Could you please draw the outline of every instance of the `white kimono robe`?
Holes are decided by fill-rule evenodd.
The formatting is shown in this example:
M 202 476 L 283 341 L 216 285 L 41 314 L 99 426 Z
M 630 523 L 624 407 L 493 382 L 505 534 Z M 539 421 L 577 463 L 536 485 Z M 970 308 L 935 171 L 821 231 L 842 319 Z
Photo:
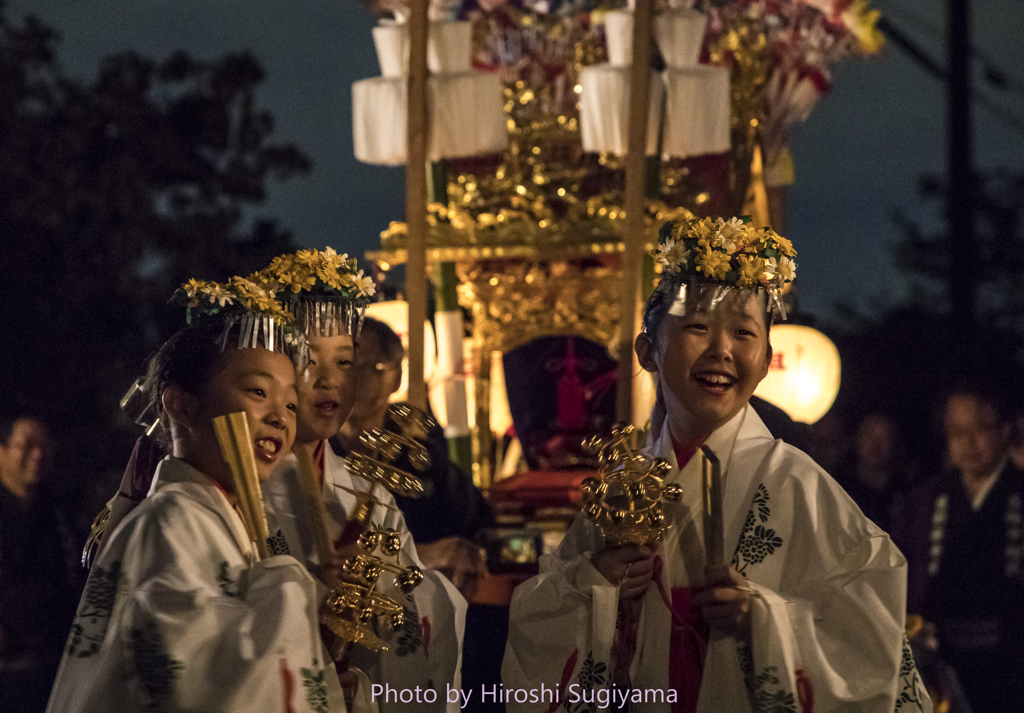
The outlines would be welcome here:
M 275 556 L 259 561 L 240 518 L 217 487 L 194 467 L 170 456 L 160 463 L 149 496 L 119 524 L 92 568 L 50 698 L 51 713 L 165 711 L 321 713 L 346 711 L 342 690 L 319 635 L 317 619 L 319 597 L 316 582 L 293 557 Z
M 931 702 L 919 680 L 904 633 L 906 582 L 906 561 L 887 536 L 864 516 L 845 492 L 804 453 L 772 437 L 749 405 L 706 441 L 722 461 L 724 552 L 756 593 L 751 612 L 752 638 L 749 646 L 711 630 L 695 709 L 702 713 L 802 710 L 799 678 L 811 683 L 814 713 L 838 711 L 931 711 Z M 609 690 L 618 606 L 618 588 L 606 580 L 591 563 L 591 556 L 604 548 L 603 538 L 583 515 L 572 526 L 556 554 L 542 560 L 540 574 L 516 588 L 511 606 L 509 639 L 503 664 L 504 688 L 532 691 L 561 684 L 561 702 L 569 713 L 595 710 L 622 688 Z M 683 502 L 665 505 L 671 528 L 658 550 L 664 562 L 662 581 L 666 590 L 700 585 L 705 567 L 700 457 L 694 457 L 682 470 L 678 468 L 668 427 L 646 453 L 667 460 L 674 468 L 666 480 L 683 486 Z M 632 711 L 671 711 L 669 670 L 672 617 L 655 584 L 644 596 L 637 626 L 636 651 L 629 669 Z M 559 703 L 516 703 L 514 693 L 507 711 L 554 711 Z
M 371 683 L 387 687 L 372 698 L 382 713 L 404 711 L 410 700 L 400 692 L 421 689 L 419 710 L 459 711 L 459 703 L 448 701 L 448 691 L 460 689 L 462 648 L 467 603 L 451 582 L 439 572 L 425 568 L 418 556 L 412 536 L 390 492 L 384 488 L 349 473 L 344 460 L 325 443 L 323 499 L 328 516 L 328 533 L 333 543 L 338 540 L 356 503 L 356 495 L 349 491 L 368 492 L 387 506 L 375 506 L 371 519 L 372 525 L 397 530 L 403 542 L 399 561 L 404 567 L 413 564 L 423 570 L 424 580 L 407 596 L 392 583 L 393 577 L 386 572 L 379 581 L 378 589 L 404 606 L 406 624 L 397 632 L 377 631 L 389 649 L 375 654 L 357 646 L 353 648 L 351 663 L 366 673 Z M 319 565 L 309 528 L 302 523 L 303 513 L 294 457 L 290 457 L 263 487 L 272 546 L 284 548 L 308 565 Z

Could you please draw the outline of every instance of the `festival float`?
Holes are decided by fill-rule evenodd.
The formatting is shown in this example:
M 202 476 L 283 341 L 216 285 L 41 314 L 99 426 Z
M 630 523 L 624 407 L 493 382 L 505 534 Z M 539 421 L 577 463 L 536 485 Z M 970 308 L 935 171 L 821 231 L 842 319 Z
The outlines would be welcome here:
M 646 424 L 654 388 L 635 362 L 632 349 L 640 307 L 659 277 L 652 254 L 661 224 L 677 217 L 748 214 L 756 224 L 784 230 L 785 192 L 795 179 L 788 138 L 830 88 L 832 67 L 846 57 L 876 53 L 882 45 L 877 13 L 862 0 L 735 0 L 728 2 L 534 2 L 374 0 L 368 4 L 380 22 L 373 32 L 382 74 L 353 85 L 354 146 L 360 162 L 407 167 L 407 216 L 382 232 L 380 248 L 367 254 L 382 281 L 394 266 L 406 264 L 405 302 L 376 306 L 378 313 L 409 338 L 409 391 L 400 396 L 424 407 L 428 400 L 447 433 L 453 456 L 490 495 L 505 523 L 557 532 L 583 504 L 580 483 L 600 468 L 582 442 L 591 435 L 611 436 L 614 423 Z M 825 395 L 802 393 L 799 400 L 816 404 L 800 420 L 821 418 L 838 390 L 838 362 L 803 357 L 773 362 L 774 370 L 799 361 L 801 374 L 769 376 L 772 402 L 800 388 L 801 375 L 820 361 L 833 373 L 817 378 Z M 436 353 L 423 357 L 428 277 L 436 296 L 432 324 Z M 506 556 L 528 560 L 541 545 L 517 544 Z

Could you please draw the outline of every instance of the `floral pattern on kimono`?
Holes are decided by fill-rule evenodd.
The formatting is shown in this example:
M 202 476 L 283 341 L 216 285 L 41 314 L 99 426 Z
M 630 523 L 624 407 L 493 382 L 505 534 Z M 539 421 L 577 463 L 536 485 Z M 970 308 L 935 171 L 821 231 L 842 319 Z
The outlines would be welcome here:
M 273 556 L 259 561 L 240 519 L 220 490 L 205 476 L 180 459 L 169 457 L 160 463 L 150 495 L 120 522 L 93 566 L 51 694 L 48 711 L 55 713 L 215 710 L 221 713 L 246 713 L 256 710 L 272 713 L 345 713 L 344 695 L 332 668 L 324 677 L 328 655 L 319 638 L 317 584 L 302 565 L 290 556 Z M 302 671 L 320 682 L 316 697 L 301 695 L 291 683 Z
M 906 690 L 920 683 L 915 669 L 906 674 L 903 656 L 907 563 L 886 535 L 865 518 L 845 492 L 804 453 L 772 437 L 749 405 L 705 441 L 722 461 L 723 529 L 725 552 L 733 552 L 732 566 L 744 575 L 751 590 L 751 640 L 747 646 L 712 629 L 696 702 L 697 713 L 800 711 L 813 695 L 815 713 L 849 710 L 871 713 L 892 713 Z M 575 521 L 555 554 L 542 558 L 540 574 L 516 588 L 510 611 L 510 631 L 502 670 L 505 688 L 532 688 L 557 679 L 570 651 L 590 651 L 613 668 L 618 589 L 595 569 L 590 559 L 606 545 L 585 515 Z M 678 468 L 667 427 L 646 452 L 674 466 L 665 481 L 682 486 L 683 500 L 665 507 L 669 530 L 658 549 L 663 561 L 662 590 L 701 585 L 705 569 L 700 458 Z M 655 585 L 644 596 L 629 680 L 635 690 L 668 691 L 672 616 Z M 633 713 L 672 713 L 668 696 L 630 703 Z M 507 713 L 543 712 L 543 705 L 508 703 Z M 920 697 L 921 710 L 931 711 L 930 699 Z M 582 664 L 574 663 L 573 680 Z

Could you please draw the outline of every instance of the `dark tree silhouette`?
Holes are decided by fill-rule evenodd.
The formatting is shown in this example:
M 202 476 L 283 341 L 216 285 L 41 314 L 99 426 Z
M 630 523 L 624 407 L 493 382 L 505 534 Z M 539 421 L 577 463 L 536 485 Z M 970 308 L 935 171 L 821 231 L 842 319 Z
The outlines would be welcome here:
M 953 260 L 958 269 L 975 266 L 979 323 L 993 325 L 1024 337 L 1024 174 L 1004 168 L 976 174 L 975 230 L 978 249 L 973 255 L 956 250 L 956 240 L 950 242 L 946 225 L 934 230 L 925 230 L 899 213 L 894 216 L 904 235 L 896 254 L 898 264 L 913 281 L 920 304 L 945 311 L 951 308 L 948 301 L 949 261 Z M 945 201 L 948 188 L 945 182 L 936 176 L 923 176 L 920 181 L 920 193 L 926 200 Z
M 162 339 L 184 322 L 181 313 L 166 304 L 177 285 L 190 277 L 217 279 L 250 272 L 290 248 L 290 235 L 268 219 L 249 220 L 245 210 L 262 202 L 269 179 L 285 179 L 309 170 L 309 159 L 294 145 L 272 143 L 273 116 L 256 105 L 255 94 L 264 76 L 259 61 L 246 51 L 203 62 L 180 52 L 158 62 L 129 51 L 104 59 L 95 79 L 87 83 L 67 78 L 57 60 L 58 33 L 32 16 L 17 24 L 9 19 L 0 0 L 0 271 L 6 287 L 0 305 L 0 410 L 30 408 L 50 418 L 62 440 L 62 450 L 84 483 L 124 465 L 135 431 L 118 412 L 117 401 Z
M 895 249 L 895 260 L 911 287 L 906 302 L 870 312 L 847 305 L 841 308 L 839 321 L 827 329 L 843 356 L 842 387 L 834 409 L 850 423 L 871 410 L 882 409 L 898 417 L 914 450 L 937 468 L 944 449 L 937 412 L 943 391 L 958 381 L 987 380 L 1001 389 L 1009 405 L 1024 398 L 1024 175 L 1005 169 L 977 175 L 975 214 L 978 251 L 965 255 L 948 236 L 948 227 L 941 221 L 926 230 L 899 213 L 894 217 L 904 236 Z M 975 267 L 978 296 L 976 322 L 972 335 L 957 333 L 950 319 L 949 285 L 950 259 L 959 267 Z M 921 178 L 921 197 L 941 203 L 947 187 L 938 177 Z M 965 370 L 956 366 L 953 351 L 962 344 L 971 356 L 974 366 Z

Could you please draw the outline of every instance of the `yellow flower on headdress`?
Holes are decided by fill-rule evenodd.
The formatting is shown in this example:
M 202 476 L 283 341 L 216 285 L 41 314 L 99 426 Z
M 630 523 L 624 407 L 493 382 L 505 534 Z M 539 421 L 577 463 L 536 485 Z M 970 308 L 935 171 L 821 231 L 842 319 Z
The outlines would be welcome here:
M 870 8 L 866 0 L 853 0 L 849 7 L 841 13 L 842 21 L 858 41 L 860 51 L 866 54 L 874 54 L 880 51 L 885 41 L 884 35 L 876 28 L 880 15 L 880 11 Z
M 730 262 L 729 255 L 723 252 L 715 250 L 706 249 L 698 252 L 696 258 L 697 270 L 702 272 L 707 279 L 714 280 L 720 280 L 724 278 L 730 267 Z
M 688 228 L 686 232 L 702 241 L 710 241 L 718 231 L 718 226 L 713 218 L 704 218 L 693 222 L 686 226 L 686 223 L 679 224 Z
M 771 235 L 776 244 L 778 245 L 779 249 L 785 256 L 792 257 L 796 255 L 796 253 L 790 240 L 773 232 Z
M 742 287 L 753 287 L 759 285 L 768 278 L 765 269 L 765 260 L 755 255 L 741 255 L 738 259 L 738 273 L 737 286 Z
M 188 306 L 194 308 L 199 304 L 199 297 L 203 289 L 207 283 L 195 279 L 191 279 L 182 286 L 189 300 Z
M 740 241 L 742 250 L 755 250 L 759 235 L 759 231 L 752 223 L 748 223 L 743 226 L 743 232 Z

